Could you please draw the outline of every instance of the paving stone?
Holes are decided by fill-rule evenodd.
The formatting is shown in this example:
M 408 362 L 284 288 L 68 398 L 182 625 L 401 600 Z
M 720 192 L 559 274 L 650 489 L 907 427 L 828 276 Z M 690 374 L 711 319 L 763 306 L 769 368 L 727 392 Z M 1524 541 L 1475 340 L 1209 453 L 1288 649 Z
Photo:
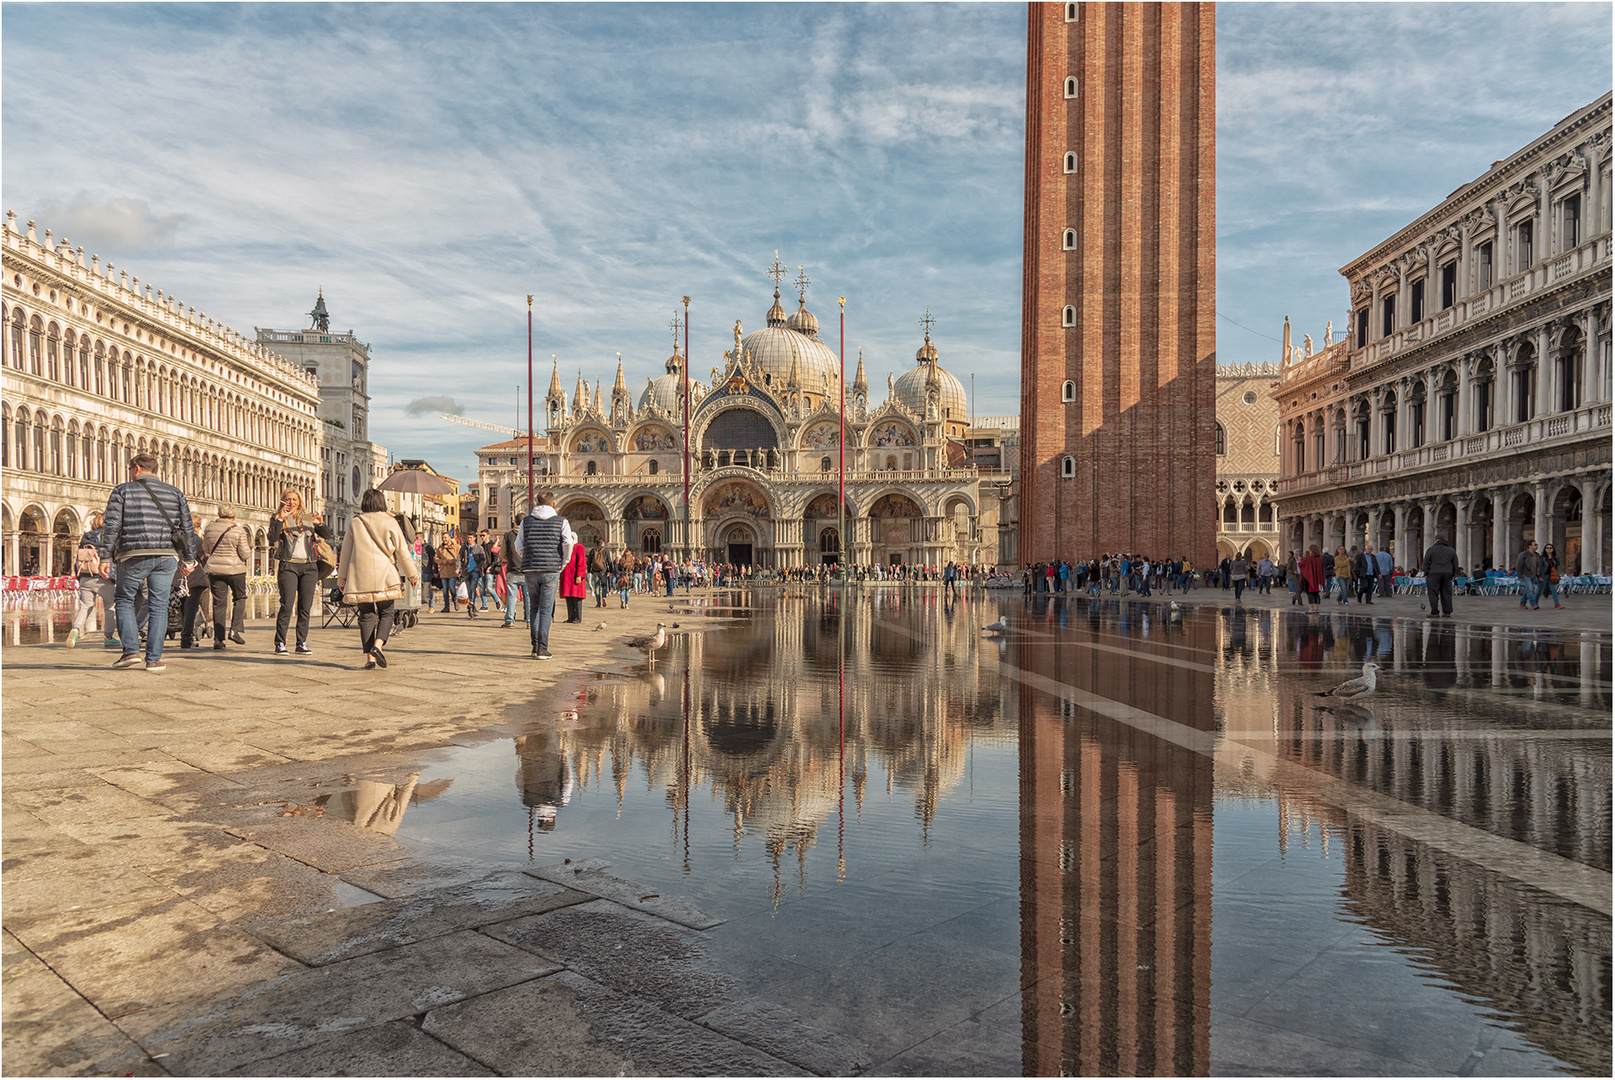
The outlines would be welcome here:
M 482 931 L 500 940 L 532 950 L 607 986 L 645 999 L 689 1020 L 738 999 L 735 980 L 715 968 L 700 933 L 641 912 L 630 910 L 605 899 L 589 903 L 486 927 Z
M 840 1035 L 804 1024 L 794 1012 L 774 1003 L 758 1000 L 749 1000 L 716 1009 L 698 1018 L 700 1024 L 818 1075 L 841 1076 L 862 1072 L 870 1066 L 869 1055 Z
M 257 925 L 270 911 L 277 917 L 330 911 L 341 904 L 335 885 L 340 879 L 296 860 L 254 844 L 240 842 L 186 859 L 160 862 L 146 867 L 146 874 L 225 920 L 238 923 L 258 936 Z
M 39 960 L 18 947 L 15 952 L 8 943 L 4 975 L 5 1017 L 3 1050 L 0 1054 L 0 1070 L 6 1075 L 166 1075 L 129 1037 L 109 1021 Z
M 329 873 L 336 873 L 363 866 L 395 861 L 405 852 L 403 846 L 389 837 L 329 819 L 286 818 L 227 827 L 227 830 L 244 839 L 281 853 Z
M 274 1057 L 252 1062 L 224 1075 L 317 1077 L 428 1076 L 492 1076 L 497 1074 L 405 1021 L 395 1021 L 375 1027 L 365 1028 Z
M 591 896 L 511 872 L 405 899 L 392 899 L 305 917 L 260 922 L 254 926 L 254 934 L 283 952 L 309 965 L 321 965 L 487 924 L 501 922 L 590 901 Z
M 182 761 L 169 759 L 160 761 L 92 770 L 93 774 L 107 783 L 141 797 L 156 797 L 184 789 L 188 782 L 209 775 Z
M 7 792 L 7 799 L 48 822 L 58 823 L 124 820 L 132 818 L 165 816 L 169 811 L 160 804 L 129 793 L 103 781 L 100 785 Z
M 638 1075 L 647 1076 L 716 1075 L 801 1075 L 801 1070 L 748 1046 L 570 971 L 430 1011 L 422 1023 L 423 1030 L 505 1075 L 532 1076 Z
M 624 906 L 649 913 L 694 929 L 708 929 L 722 924 L 723 920 L 708 915 L 687 901 L 677 897 L 662 895 L 656 890 L 604 873 L 603 869 L 581 863 L 540 867 L 525 871 L 530 875 L 611 900 Z
M 411 857 L 394 862 L 352 869 L 342 873 L 342 878 L 351 884 L 388 899 L 412 896 L 478 880 L 489 875 L 487 865 L 430 863 Z
M 162 749 L 178 760 L 212 773 L 230 774 L 257 766 L 290 761 L 286 757 L 266 751 L 246 741 L 209 741 L 166 744 Z
M 147 875 L 127 865 L 110 865 L 79 873 L 54 873 L 37 875 L 18 880 L 8 880 L 0 897 L 7 926 L 14 920 L 53 915 L 64 912 L 125 904 L 136 901 L 173 896 L 173 891 Z
M 0 759 L 0 772 L 9 778 L 14 775 L 28 775 L 46 772 L 100 768 L 151 761 L 164 760 L 167 756 L 156 750 L 120 745 L 94 749 L 78 749 L 72 753 L 55 753 L 13 758 L 9 756 Z
M 124 1018 L 121 1024 L 149 1053 L 169 1055 L 161 1060 L 166 1069 L 178 1075 L 218 1075 L 265 1058 L 308 1047 L 335 1035 L 375 1026 L 556 972 L 557 968 L 530 953 L 502 944 L 472 930 L 263 981 L 231 996 L 153 1009 Z
M 13 774 L 7 776 L 4 784 L 5 792 L 12 793 L 47 788 L 62 788 L 94 786 L 102 781 L 94 774 L 88 771 L 79 769 L 53 770 L 29 774 Z
M 216 916 L 178 896 L 167 897 L 13 922 L 7 927 L 31 950 L 104 1014 L 114 1019 L 126 1014 L 275 977 L 301 966 L 245 934 L 225 928 Z
M 166 862 L 190 862 L 242 844 L 239 838 L 208 823 L 179 821 L 152 817 L 113 822 L 71 823 L 61 825 L 61 832 L 90 847 L 100 849 L 129 864 L 145 867 Z
M 70 845 L 75 842 L 57 826 L 42 820 L 28 811 L 12 805 L 7 801 L 0 813 L 0 850 L 8 862 L 14 857 L 28 854 L 49 853 L 65 842 Z

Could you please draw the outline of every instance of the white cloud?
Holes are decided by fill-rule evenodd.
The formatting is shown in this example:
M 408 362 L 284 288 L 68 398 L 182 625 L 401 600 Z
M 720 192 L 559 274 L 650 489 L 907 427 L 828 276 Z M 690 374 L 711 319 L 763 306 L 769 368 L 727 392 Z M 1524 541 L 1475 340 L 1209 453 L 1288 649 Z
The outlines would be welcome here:
M 45 198 L 34 205 L 32 215 L 57 233 L 92 252 L 105 247 L 140 254 L 167 241 L 185 220 L 185 214 L 174 213 L 159 217 L 143 199 L 126 197 L 97 200 L 81 191 L 68 202 Z

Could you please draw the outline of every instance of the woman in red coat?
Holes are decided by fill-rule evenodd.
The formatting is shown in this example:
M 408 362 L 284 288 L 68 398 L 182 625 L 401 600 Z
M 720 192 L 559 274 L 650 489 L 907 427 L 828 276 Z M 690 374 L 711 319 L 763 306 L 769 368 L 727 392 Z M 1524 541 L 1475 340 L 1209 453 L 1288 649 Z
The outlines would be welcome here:
M 1323 560 L 1317 545 L 1310 546 L 1308 555 L 1300 560 L 1298 569 L 1302 580 L 1302 585 L 1308 596 L 1309 611 L 1316 613 L 1319 609 L 1320 592 L 1323 587 L 1325 575 Z
M 574 543 L 567 562 L 561 574 L 560 591 L 566 602 L 567 610 L 566 623 L 582 623 L 582 600 L 587 594 L 587 558 L 583 543 Z

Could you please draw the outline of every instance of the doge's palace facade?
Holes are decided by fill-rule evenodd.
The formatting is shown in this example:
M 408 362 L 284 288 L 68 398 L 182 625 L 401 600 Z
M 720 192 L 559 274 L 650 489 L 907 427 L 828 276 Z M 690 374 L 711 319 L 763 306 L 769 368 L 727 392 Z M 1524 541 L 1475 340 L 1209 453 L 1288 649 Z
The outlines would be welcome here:
M 10 213 L 0 237 L 4 334 L 0 387 L 4 573 L 66 573 L 90 513 L 104 508 L 112 487 L 124 479 L 129 457 L 144 450 L 159 459 L 159 474 L 185 491 L 194 510 L 209 520 L 227 503 L 253 531 L 256 574 L 267 568 L 267 523 L 284 489 L 296 489 L 314 506 L 321 441 L 318 387 L 314 377 L 230 328 L 106 263 L 46 231 L 41 241 L 30 221 L 21 232 Z
M 1279 512 L 1286 547 L 1357 545 L 1389 546 L 1398 565 L 1414 566 L 1437 534 L 1453 542 L 1465 570 L 1510 566 L 1526 541 L 1553 542 L 1571 572 L 1608 573 L 1611 563 L 1611 95 L 1606 95 L 1570 116 L 1340 271 L 1351 286 L 1351 323 L 1339 342 L 1328 332 L 1320 352 L 1287 347 L 1275 396 L 1280 406 L 1282 471 Z

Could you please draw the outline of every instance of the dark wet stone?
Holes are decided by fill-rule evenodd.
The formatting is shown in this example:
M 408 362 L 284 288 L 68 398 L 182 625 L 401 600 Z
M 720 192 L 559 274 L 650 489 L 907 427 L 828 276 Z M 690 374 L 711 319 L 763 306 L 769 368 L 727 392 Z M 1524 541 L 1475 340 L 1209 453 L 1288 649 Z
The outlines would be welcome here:
M 525 872 L 535 877 L 589 893 L 633 909 L 646 912 L 697 930 L 709 929 L 719 925 L 725 920 L 713 918 L 682 898 L 664 895 L 660 891 L 604 873 L 602 860 L 591 859 L 576 864 L 536 868 Z
M 419 1030 L 408 1021 L 395 1021 L 376 1027 L 363 1029 L 265 1060 L 255 1061 L 225 1074 L 252 1076 L 353 1076 L 489 1076 L 497 1074 Z
M 802 1075 L 801 1070 L 737 1041 L 571 972 L 564 973 L 431 1011 L 422 1023 L 425 1031 L 504 1074 L 523 1076 L 643 1075 L 652 1076 L 707 1075 Z
M 698 1023 L 819 1075 L 838 1076 L 855 1074 L 867 1070 L 870 1064 L 869 1056 L 844 1038 L 834 1033 L 804 1024 L 791 1010 L 770 1002 L 754 1000 L 719 1008 L 700 1017 Z

